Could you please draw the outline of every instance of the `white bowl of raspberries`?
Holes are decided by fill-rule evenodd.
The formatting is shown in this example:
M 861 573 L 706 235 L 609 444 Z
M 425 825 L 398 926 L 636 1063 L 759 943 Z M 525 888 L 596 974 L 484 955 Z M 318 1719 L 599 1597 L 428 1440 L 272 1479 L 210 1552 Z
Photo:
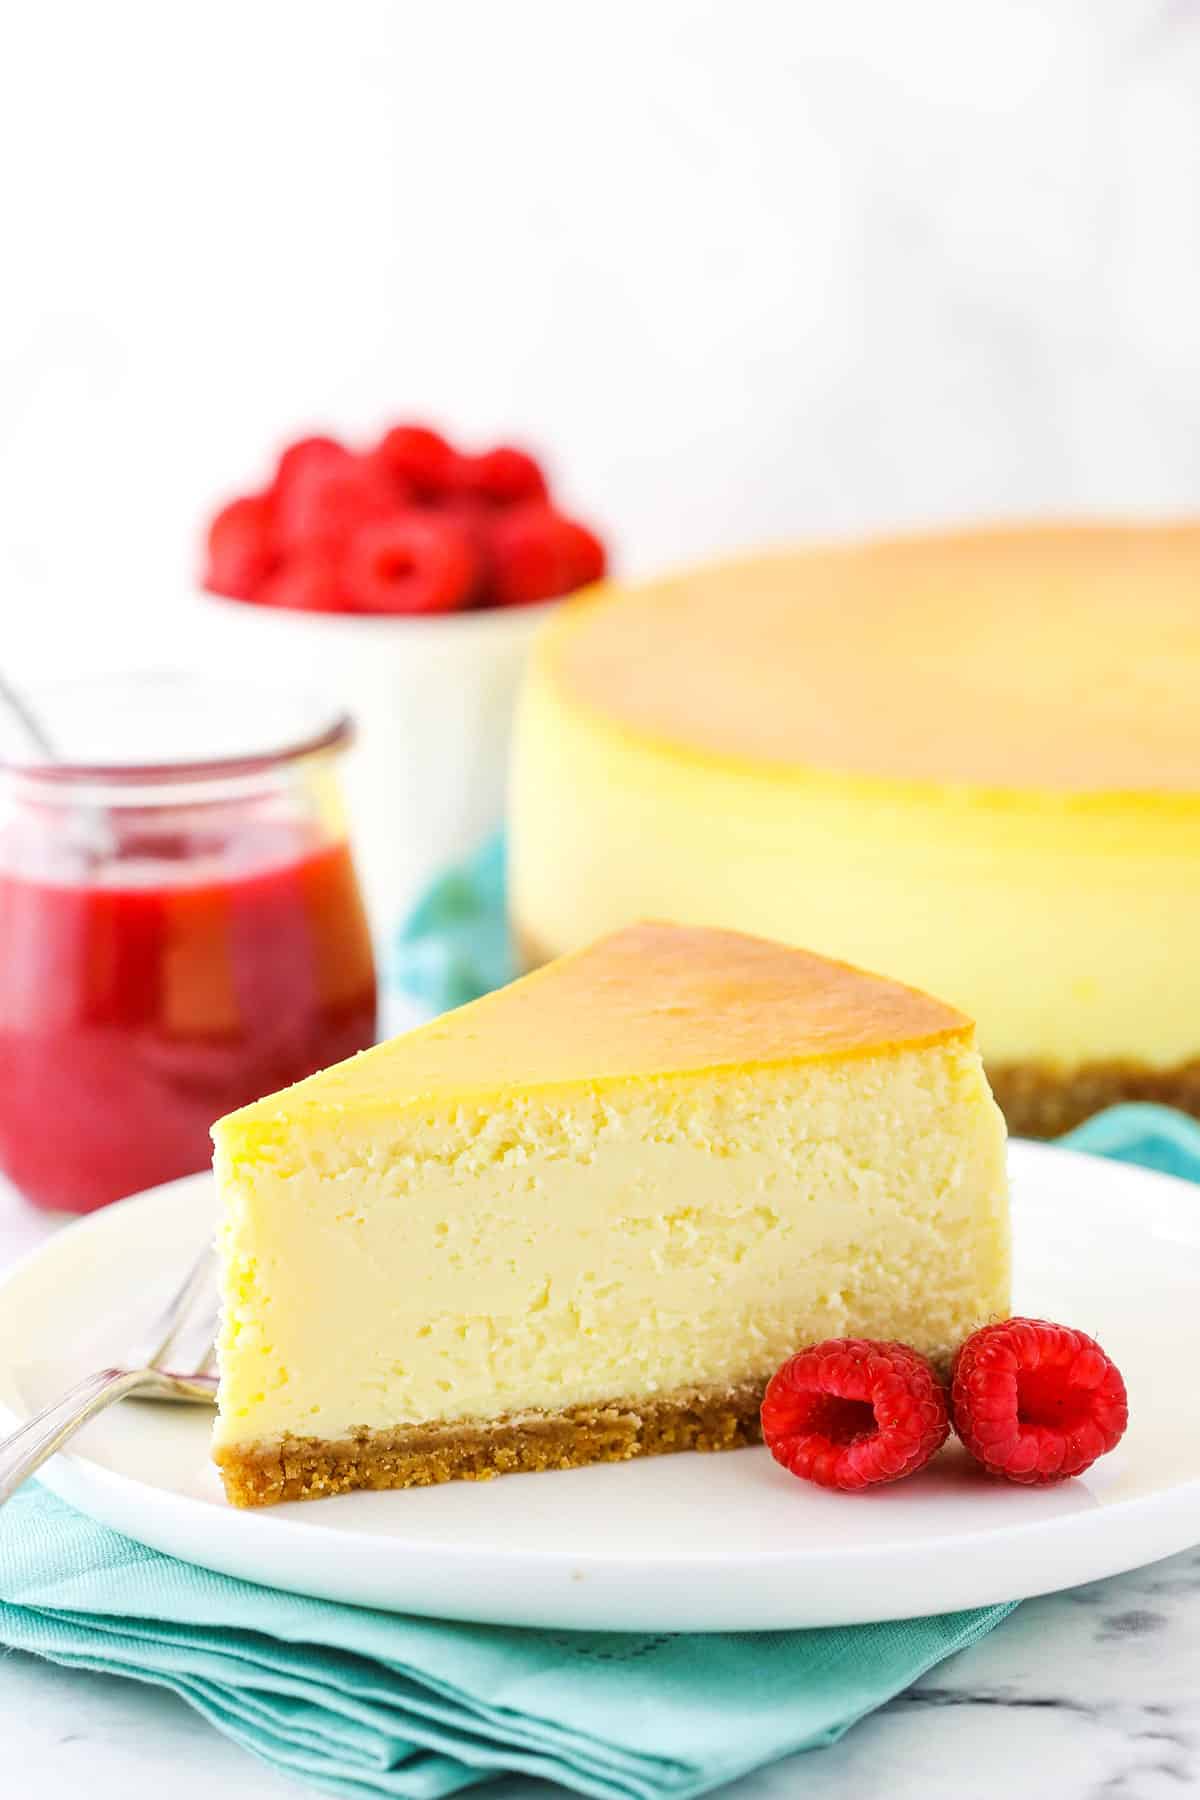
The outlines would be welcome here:
M 513 705 L 531 640 L 552 603 L 604 576 L 607 553 L 593 531 L 555 506 L 541 465 L 525 451 L 506 445 L 466 454 L 430 427 L 401 423 L 363 451 L 323 435 L 300 438 L 283 450 L 268 486 L 224 504 L 208 525 L 203 582 L 208 599 L 203 640 L 227 669 L 231 663 L 318 690 L 344 703 L 359 729 L 346 777 L 357 853 L 372 920 L 380 936 L 389 932 L 432 874 L 473 848 L 501 819 Z

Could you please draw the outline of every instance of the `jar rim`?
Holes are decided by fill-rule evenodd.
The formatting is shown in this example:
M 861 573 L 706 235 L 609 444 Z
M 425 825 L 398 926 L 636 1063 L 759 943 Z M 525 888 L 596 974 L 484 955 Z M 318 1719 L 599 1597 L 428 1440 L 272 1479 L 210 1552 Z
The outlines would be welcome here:
M 123 701 L 135 708 L 151 699 L 160 712 L 168 705 L 207 704 L 220 714 L 222 701 L 248 708 L 248 716 L 273 708 L 278 726 L 260 732 L 262 742 L 253 742 L 254 730 L 247 728 L 248 747 L 202 751 L 197 743 L 188 753 L 137 755 L 124 753 L 82 756 L 68 749 L 52 760 L 37 754 L 0 755 L 0 777 L 56 788 L 100 783 L 114 788 L 186 785 L 264 773 L 310 757 L 347 747 L 354 739 L 351 715 L 304 691 L 184 671 L 154 670 L 116 676 L 86 676 L 23 686 L 23 693 L 40 715 L 106 699 L 115 708 Z

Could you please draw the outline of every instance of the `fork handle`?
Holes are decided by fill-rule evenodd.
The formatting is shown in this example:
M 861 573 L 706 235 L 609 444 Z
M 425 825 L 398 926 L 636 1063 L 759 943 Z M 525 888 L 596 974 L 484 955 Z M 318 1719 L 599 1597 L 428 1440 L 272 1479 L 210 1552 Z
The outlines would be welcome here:
M 154 1391 L 161 1379 L 154 1370 L 144 1369 L 130 1371 L 110 1368 L 86 1377 L 55 1402 L 42 1410 L 0 1443 L 0 1507 L 51 1456 L 61 1448 L 85 1423 L 117 1401 L 135 1393 Z

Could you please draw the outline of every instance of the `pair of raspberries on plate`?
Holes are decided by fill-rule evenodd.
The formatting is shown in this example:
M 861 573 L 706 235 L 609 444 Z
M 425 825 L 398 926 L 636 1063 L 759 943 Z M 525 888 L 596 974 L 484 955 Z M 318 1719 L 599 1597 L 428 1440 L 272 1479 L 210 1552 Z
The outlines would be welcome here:
M 833 1489 L 853 1491 L 912 1475 L 934 1456 L 954 1430 L 970 1453 L 990 1473 L 1024 1485 L 1044 1485 L 1082 1473 L 1117 1444 L 1126 1429 L 1128 1411 L 1125 1384 L 1116 1366 L 1096 1342 L 1084 1333 L 1045 1321 L 1017 1318 L 982 1327 L 968 1338 L 955 1357 L 948 1390 L 928 1360 L 904 1344 L 857 1339 L 830 1340 L 799 1352 L 769 1382 L 762 1405 L 763 1438 L 775 1459 L 796 1476 Z

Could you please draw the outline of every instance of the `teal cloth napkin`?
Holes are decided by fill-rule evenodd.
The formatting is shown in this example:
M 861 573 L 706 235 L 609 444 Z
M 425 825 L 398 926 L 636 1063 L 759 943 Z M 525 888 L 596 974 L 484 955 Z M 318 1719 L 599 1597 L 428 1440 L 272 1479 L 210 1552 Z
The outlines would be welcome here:
M 463 1004 L 511 981 L 517 972 L 509 935 L 506 902 L 506 851 L 502 835 L 488 840 L 471 859 L 446 871 L 431 883 L 401 928 L 392 948 L 387 973 L 391 984 L 435 1013 Z
M 424 1620 L 309 1599 L 234 1580 L 166 1557 L 98 1525 L 32 1483 L 0 1513 L 0 1643 L 60 1662 L 168 1687 L 255 1755 L 325 1791 L 359 1800 L 380 1796 L 433 1800 L 506 1773 L 545 1777 L 602 1800 L 687 1800 L 794 1751 L 826 1745 L 947 1656 L 979 1639 L 1012 1610 L 1003 1606 L 904 1622 L 824 1630 L 701 1636 L 538 1631 Z M 394 979 L 433 1008 L 461 1003 L 513 976 L 505 926 L 503 848 L 495 840 L 468 866 L 435 883 L 398 938 Z M 1200 1179 L 1200 1126 L 1160 1108 L 1114 1108 L 1065 1140 L 1076 1147 Z
M 0 1513 L 0 1642 L 67 1665 L 115 1673 L 168 1687 L 263 1760 L 338 1795 L 433 1800 L 506 1772 L 540 1776 L 605 1800 L 687 1800 L 793 1751 L 828 1743 L 946 1656 L 978 1639 L 1011 1610 L 1003 1606 L 909 1622 L 803 1632 L 699 1636 L 538 1631 L 422 1620 L 281 1593 L 205 1571 L 145 1548 L 87 1519 L 33 1484 Z

